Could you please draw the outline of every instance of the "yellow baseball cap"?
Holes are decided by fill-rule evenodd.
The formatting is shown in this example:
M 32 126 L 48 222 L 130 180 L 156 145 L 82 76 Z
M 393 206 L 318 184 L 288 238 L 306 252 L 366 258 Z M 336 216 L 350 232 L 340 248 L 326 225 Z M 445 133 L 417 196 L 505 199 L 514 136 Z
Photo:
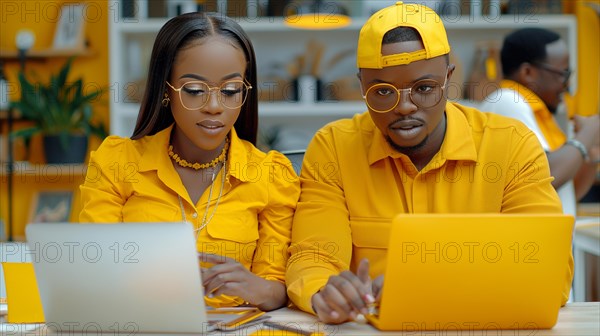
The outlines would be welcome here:
M 445 28 L 441 19 L 433 10 L 425 6 L 417 4 L 407 4 L 399 1 L 394 5 L 381 9 L 369 18 L 360 31 L 357 50 L 357 64 L 358 68 L 380 69 L 389 66 L 409 64 L 415 61 L 433 58 L 450 53 L 450 48 Z M 381 49 L 383 37 L 388 31 L 398 27 L 410 27 L 416 29 L 421 36 L 425 49 L 413 52 L 382 56 Z

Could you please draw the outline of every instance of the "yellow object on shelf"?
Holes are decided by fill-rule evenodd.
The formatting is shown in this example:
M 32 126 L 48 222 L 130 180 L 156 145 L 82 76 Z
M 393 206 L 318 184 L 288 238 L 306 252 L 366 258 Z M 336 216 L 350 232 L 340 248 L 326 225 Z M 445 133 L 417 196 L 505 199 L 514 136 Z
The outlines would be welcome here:
M 575 95 L 575 102 L 576 114 L 587 116 L 593 115 L 599 113 L 600 109 L 600 103 L 599 99 L 600 85 L 599 75 L 600 71 L 600 45 L 598 42 L 600 39 L 600 6 L 591 1 L 577 1 L 576 7 L 578 47 L 577 60 L 577 91 Z
M 495 80 L 498 78 L 498 74 L 496 62 L 494 58 L 490 55 L 485 61 L 486 77 L 490 80 Z

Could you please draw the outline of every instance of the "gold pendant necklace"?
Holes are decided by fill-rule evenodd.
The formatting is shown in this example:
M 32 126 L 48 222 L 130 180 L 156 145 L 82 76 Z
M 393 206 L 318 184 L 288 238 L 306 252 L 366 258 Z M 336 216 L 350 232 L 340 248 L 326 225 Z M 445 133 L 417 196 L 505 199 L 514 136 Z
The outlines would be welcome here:
M 222 173 L 221 184 L 218 197 L 217 197 L 215 205 L 210 216 L 208 214 L 212 197 L 213 189 L 214 185 L 214 181 L 219 170 L 213 171 L 206 208 L 201 222 L 199 227 L 194 230 L 195 234 L 195 239 L 197 240 L 200 233 L 208 224 L 214 216 L 217 210 L 223 191 L 226 178 L 226 157 L 223 162 L 222 169 Z M 180 195 L 178 195 L 179 202 L 182 215 L 182 221 L 185 222 L 187 221 L 183 204 L 182 200 Z

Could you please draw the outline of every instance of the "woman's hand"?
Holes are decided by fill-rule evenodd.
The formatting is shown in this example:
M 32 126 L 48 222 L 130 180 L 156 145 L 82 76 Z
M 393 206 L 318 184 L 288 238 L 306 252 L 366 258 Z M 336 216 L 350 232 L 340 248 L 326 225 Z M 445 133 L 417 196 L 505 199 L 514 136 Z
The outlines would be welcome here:
M 255 275 L 234 259 L 218 255 L 203 253 L 199 253 L 198 256 L 201 262 L 214 264 L 214 266 L 207 268 L 201 268 L 202 278 L 205 294 L 209 297 L 215 297 L 223 294 L 231 296 L 237 296 L 262 310 L 268 311 L 282 307 L 287 301 L 285 285 L 279 282 L 267 280 Z
M 321 321 L 334 324 L 341 323 L 351 320 L 355 320 L 359 314 L 365 315 L 369 313 L 369 306 L 375 303 L 374 293 L 380 296 L 384 276 L 380 276 L 372 283 L 369 273 L 369 263 L 367 259 L 362 259 L 358 267 L 356 275 L 350 271 L 345 271 L 336 276 L 331 276 L 326 284 L 320 291 L 313 295 L 312 300 L 313 309 Z

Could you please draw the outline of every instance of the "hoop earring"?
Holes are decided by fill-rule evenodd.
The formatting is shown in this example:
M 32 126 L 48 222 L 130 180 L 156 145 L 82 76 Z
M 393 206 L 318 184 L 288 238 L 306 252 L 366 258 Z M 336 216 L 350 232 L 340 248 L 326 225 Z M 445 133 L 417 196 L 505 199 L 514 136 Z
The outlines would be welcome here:
M 168 107 L 170 100 L 170 99 L 167 93 L 165 91 L 164 96 L 163 100 L 162 98 L 161 104 L 165 107 Z

